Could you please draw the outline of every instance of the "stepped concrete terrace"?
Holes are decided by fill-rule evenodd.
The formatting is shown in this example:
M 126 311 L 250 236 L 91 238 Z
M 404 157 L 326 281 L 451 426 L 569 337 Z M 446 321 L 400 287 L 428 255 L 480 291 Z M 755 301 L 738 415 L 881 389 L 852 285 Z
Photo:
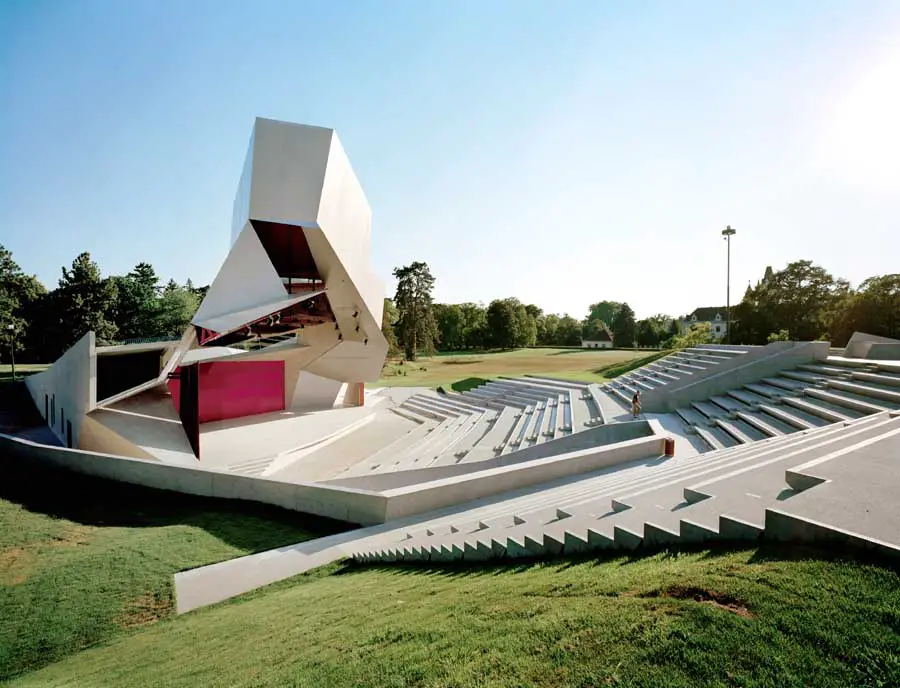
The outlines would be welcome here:
M 376 410 L 342 433 L 282 456 L 249 460 L 230 467 L 233 472 L 290 482 L 318 481 L 341 482 L 353 479 L 353 484 L 365 488 L 365 482 L 357 479 L 391 473 L 441 467 L 474 464 L 503 456 L 515 457 L 519 452 L 547 445 L 546 455 L 557 453 L 556 441 L 605 424 L 601 387 L 595 384 L 526 377 L 493 380 L 464 392 L 440 392 L 428 389 L 385 389 L 371 392 L 372 403 L 378 402 Z M 679 424 L 668 422 L 663 425 L 683 438 L 686 448 L 691 442 Z
M 721 449 L 800 432 L 900 408 L 900 362 L 870 361 L 859 363 L 836 356 L 831 356 L 822 363 L 804 364 L 789 370 L 732 388 L 703 400 L 692 402 L 676 409 L 676 413 L 683 423 L 687 432 L 697 434 L 710 449 Z
M 755 541 L 761 538 L 833 542 L 841 546 L 873 548 L 887 555 L 900 555 L 900 362 L 845 358 L 824 347 L 788 344 L 775 350 L 775 372 L 749 380 L 745 364 L 718 362 L 706 365 L 712 382 L 731 381 L 721 393 L 693 401 L 670 412 L 644 414 L 638 423 L 630 423 L 630 405 L 605 386 L 543 377 L 501 378 L 463 393 L 422 390 L 398 392 L 379 410 L 415 423 L 416 429 L 323 483 L 396 495 L 411 489 L 446 496 L 446 490 L 455 490 L 455 499 L 443 499 L 441 506 L 321 540 L 178 574 L 176 584 L 179 611 L 185 611 L 349 555 L 362 562 L 480 560 L 556 555 L 599 549 L 627 549 L 723 540 Z M 607 445 L 612 452 L 640 440 L 644 419 L 654 428 L 652 438 L 676 437 L 675 456 L 663 457 L 661 442 L 644 455 L 587 464 L 581 469 L 480 493 L 477 485 L 499 471 L 529 469 L 545 461 L 569 461 Z M 702 355 L 773 363 L 761 347 L 742 353 L 735 348 Z M 799 355 L 811 361 L 785 367 L 784 360 Z
M 623 375 L 604 385 L 603 391 L 629 406 L 636 391 L 646 392 L 678 383 L 690 382 L 719 371 L 724 363 L 733 365 L 738 358 L 759 347 L 732 347 L 725 345 L 697 345 L 671 354 Z
M 353 553 L 359 562 L 480 560 L 566 554 L 596 549 L 620 549 L 719 540 L 785 539 L 790 537 L 833 538 L 900 556 L 900 523 L 895 496 L 900 493 L 900 413 L 883 411 L 873 415 L 688 458 L 643 460 L 542 486 L 540 490 L 475 503 L 429 519 L 423 514 L 413 526 L 374 535 Z M 870 501 L 865 494 L 871 484 L 884 499 Z

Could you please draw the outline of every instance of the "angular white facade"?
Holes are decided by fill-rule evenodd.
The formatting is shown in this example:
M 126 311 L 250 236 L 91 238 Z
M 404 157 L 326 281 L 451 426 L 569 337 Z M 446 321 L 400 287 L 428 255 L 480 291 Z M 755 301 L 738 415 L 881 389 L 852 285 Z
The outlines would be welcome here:
M 44 373 L 28 378 L 28 388 L 60 440 L 68 446 L 166 461 L 201 457 L 201 425 L 211 423 L 220 434 L 236 419 L 279 412 L 281 443 L 274 442 L 269 453 L 282 452 L 294 433 L 282 423 L 285 414 L 363 405 L 365 382 L 378 380 L 388 348 L 381 329 L 385 288 L 370 266 L 371 210 L 334 130 L 257 118 L 234 203 L 231 248 L 184 336 L 179 341 L 97 348 L 83 340 Z

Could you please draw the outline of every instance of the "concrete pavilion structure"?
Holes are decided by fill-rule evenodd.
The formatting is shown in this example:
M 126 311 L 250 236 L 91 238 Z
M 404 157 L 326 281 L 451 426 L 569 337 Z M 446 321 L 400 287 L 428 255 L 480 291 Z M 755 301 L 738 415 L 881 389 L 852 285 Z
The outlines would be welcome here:
M 178 341 L 97 347 L 90 332 L 44 373 L 27 378 L 28 388 L 52 429 L 64 446 L 137 458 L 191 464 L 198 459 L 221 465 L 251 444 L 256 453 L 274 455 L 290 449 L 312 431 L 309 413 L 364 405 L 364 382 L 378 380 L 388 347 L 381 331 L 384 289 L 370 266 L 371 212 L 362 189 L 334 130 L 257 118 L 234 203 L 230 250 L 184 336 Z M 252 342 L 252 351 L 239 347 Z
M 900 341 L 857 332 L 842 352 L 823 342 L 774 342 L 761 347 L 708 344 L 674 352 L 602 385 L 534 376 L 494 379 L 462 393 L 423 389 L 364 389 L 380 375 L 387 347 L 380 330 L 384 290 L 370 267 L 370 210 L 334 131 L 260 119 L 255 126 L 234 206 L 231 249 L 187 331 L 179 340 L 98 348 L 90 332 L 45 372 L 27 379 L 28 389 L 57 442 L 36 442 L 33 435 L 0 436 L 0 450 L 13 460 L 32 460 L 118 481 L 204 496 L 255 501 L 359 524 L 344 533 L 175 574 L 177 611 L 189 611 L 347 556 L 362 562 L 480 560 L 563 555 L 594 550 L 672 547 L 682 543 L 773 540 L 822 541 L 850 552 L 861 547 L 900 558 Z M 629 400 L 641 390 L 644 414 L 632 421 Z

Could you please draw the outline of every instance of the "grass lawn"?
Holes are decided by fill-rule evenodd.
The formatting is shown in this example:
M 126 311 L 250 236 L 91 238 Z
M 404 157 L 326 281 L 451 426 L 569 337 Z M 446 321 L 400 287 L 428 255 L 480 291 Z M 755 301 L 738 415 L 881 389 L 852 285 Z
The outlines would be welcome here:
M 46 364 L 16 364 L 16 379 L 20 379 L 24 376 L 43 371 L 49 366 Z M 8 364 L 0 364 L 0 382 L 12 381 L 12 367 Z M 7 359 L 6 355 L 3 359 Z
M 144 627 L 173 614 L 172 575 L 178 571 L 292 543 L 341 530 L 345 525 L 264 506 L 205 499 L 97 479 L 48 468 L 36 469 L 11 459 L 5 460 L 0 487 L 0 683 L 14 675 L 50 663 L 89 646 Z
M 386 365 L 379 386 L 397 386 L 452 387 L 458 391 L 464 391 L 485 381 L 500 376 L 545 375 L 587 382 L 602 382 L 665 355 L 663 352 L 654 352 L 623 350 L 555 349 L 521 349 L 502 352 L 471 352 L 423 357 L 414 362 L 391 360 Z
M 150 686 L 440 687 L 605 686 L 900 686 L 900 587 L 896 573 L 878 566 L 829 560 L 803 550 L 761 549 L 665 554 L 637 558 L 432 569 L 331 567 L 257 591 L 234 601 L 161 622 L 80 653 L 14 681 L 13 686 L 145 687 Z

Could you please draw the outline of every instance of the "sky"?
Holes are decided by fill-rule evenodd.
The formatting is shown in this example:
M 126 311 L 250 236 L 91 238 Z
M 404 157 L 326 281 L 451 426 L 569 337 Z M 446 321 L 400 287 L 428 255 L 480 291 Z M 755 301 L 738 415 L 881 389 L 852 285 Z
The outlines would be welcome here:
M 419 259 L 431 266 L 437 302 L 484 302 L 511 296 L 553 312 L 583 317 L 596 300 L 627 301 L 640 317 L 724 304 L 726 296 L 726 224 L 737 229 L 731 245 L 732 304 L 766 269 L 807 258 L 857 285 L 871 275 L 900 271 L 900 4 L 894 0 L 650 1 L 627 3 L 602 0 L 345 0 L 341 2 L 193 0 L 3 0 L 0 14 L 0 239 L 24 270 L 53 288 L 64 265 L 86 249 L 107 274 L 124 274 L 140 261 L 150 262 L 162 277 L 207 285 L 229 249 L 232 203 L 256 115 L 335 128 L 373 208 L 373 265 L 392 295 L 392 269 Z

